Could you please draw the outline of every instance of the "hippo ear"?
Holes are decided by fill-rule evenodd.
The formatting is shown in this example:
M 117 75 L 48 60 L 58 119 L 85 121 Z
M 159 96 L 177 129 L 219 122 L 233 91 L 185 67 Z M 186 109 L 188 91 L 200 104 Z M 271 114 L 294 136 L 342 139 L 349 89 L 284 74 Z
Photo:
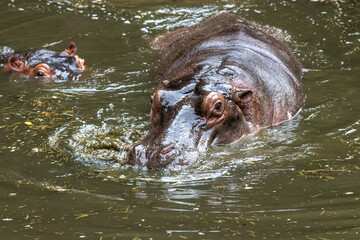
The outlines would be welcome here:
M 233 96 L 233 100 L 236 104 L 241 110 L 244 116 L 247 121 L 251 121 L 252 116 L 251 112 L 252 104 L 249 104 L 252 102 L 253 98 L 253 92 L 250 90 L 246 89 L 242 89 L 235 92 Z
M 17 56 L 13 55 L 8 59 L 8 66 L 11 71 L 20 72 L 24 72 L 25 68 L 25 65 L 24 61 L 20 60 Z
M 74 42 L 70 42 L 67 48 L 66 50 L 65 48 L 65 52 L 69 54 L 68 55 L 72 56 L 76 55 L 77 49 L 77 47 L 75 43 Z
M 245 89 L 240 90 L 236 91 L 233 97 L 234 102 L 239 105 L 243 105 L 247 104 L 251 102 L 253 97 L 253 92 L 251 90 Z

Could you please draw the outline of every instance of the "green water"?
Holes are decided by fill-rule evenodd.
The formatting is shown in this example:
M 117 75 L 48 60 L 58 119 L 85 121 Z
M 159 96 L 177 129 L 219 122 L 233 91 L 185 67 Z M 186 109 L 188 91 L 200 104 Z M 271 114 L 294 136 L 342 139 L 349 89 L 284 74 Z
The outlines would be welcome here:
M 71 41 L 76 41 L 79 56 L 85 59 L 89 70 L 76 81 L 44 81 L 17 78 L 6 73 L 0 74 L 0 239 L 358 239 L 360 234 L 360 89 L 360 4 L 356 1 L 271 1 L 249 0 L 245 1 L 107 0 L 58 0 L 9 0 L 0 2 L 0 50 L 4 52 L 13 50 L 20 51 L 43 48 L 60 51 Z M 307 95 L 306 105 L 295 120 L 262 131 L 232 146 L 213 148 L 193 166 L 171 170 L 147 171 L 122 165 L 126 150 L 146 132 L 149 122 L 150 98 L 157 82 L 152 76 L 156 52 L 148 44 L 159 34 L 195 23 L 222 11 L 233 12 L 247 19 L 279 29 L 294 46 L 294 50 L 304 66 L 304 89 Z

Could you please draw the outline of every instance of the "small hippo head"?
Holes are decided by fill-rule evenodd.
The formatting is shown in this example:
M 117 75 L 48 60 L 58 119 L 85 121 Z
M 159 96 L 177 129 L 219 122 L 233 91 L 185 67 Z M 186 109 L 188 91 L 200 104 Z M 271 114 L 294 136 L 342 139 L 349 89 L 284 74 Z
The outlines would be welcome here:
M 242 135 L 248 133 L 251 126 L 246 119 L 251 117 L 251 107 L 253 99 L 253 92 L 248 89 L 242 89 L 237 87 L 230 81 L 221 79 L 218 81 L 211 80 L 222 77 L 216 76 L 211 79 L 207 79 L 203 77 L 195 79 L 180 80 L 170 81 L 165 80 L 160 84 L 155 92 L 151 97 L 152 103 L 150 116 L 151 120 L 150 128 L 148 133 L 143 140 L 135 145 L 130 152 L 127 160 L 129 164 L 144 166 L 149 169 L 158 168 L 164 168 L 170 166 L 191 164 L 202 154 L 204 154 L 209 146 L 223 144 L 228 144 L 240 139 Z
M 57 52 L 49 50 L 44 49 L 38 50 L 24 54 L 17 54 L 11 55 L 8 59 L 7 64 L 4 65 L 4 69 L 10 71 L 14 73 L 18 73 L 24 75 L 29 75 L 34 77 L 47 78 L 69 79 L 74 74 L 84 71 L 85 67 L 85 60 L 76 55 L 77 49 L 75 42 L 71 42 L 65 50 L 61 52 Z

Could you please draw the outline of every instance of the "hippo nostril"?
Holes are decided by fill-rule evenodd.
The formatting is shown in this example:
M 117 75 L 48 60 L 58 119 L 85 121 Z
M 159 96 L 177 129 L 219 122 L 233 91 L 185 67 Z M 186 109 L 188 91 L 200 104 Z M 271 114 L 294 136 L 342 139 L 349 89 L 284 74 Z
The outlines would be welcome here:
M 172 147 L 168 147 L 170 148 L 167 148 L 162 151 L 161 152 L 162 155 L 165 155 L 171 152 L 174 148 Z

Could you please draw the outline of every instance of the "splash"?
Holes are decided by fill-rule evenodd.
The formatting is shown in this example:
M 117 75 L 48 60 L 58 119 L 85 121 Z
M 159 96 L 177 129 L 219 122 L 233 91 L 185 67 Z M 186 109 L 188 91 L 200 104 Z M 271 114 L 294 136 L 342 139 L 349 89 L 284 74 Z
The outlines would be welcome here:
M 85 163 L 90 163 L 113 162 L 123 164 L 126 159 L 128 151 L 135 142 L 140 139 L 142 134 L 137 130 L 125 128 L 110 128 L 105 124 L 100 127 L 92 124 L 88 125 L 84 125 L 79 127 L 70 127 L 66 126 L 59 129 L 51 136 L 49 138 L 50 146 L 55 149 L 61 149 L 68 152 L 76 160 L 82 161 Z

